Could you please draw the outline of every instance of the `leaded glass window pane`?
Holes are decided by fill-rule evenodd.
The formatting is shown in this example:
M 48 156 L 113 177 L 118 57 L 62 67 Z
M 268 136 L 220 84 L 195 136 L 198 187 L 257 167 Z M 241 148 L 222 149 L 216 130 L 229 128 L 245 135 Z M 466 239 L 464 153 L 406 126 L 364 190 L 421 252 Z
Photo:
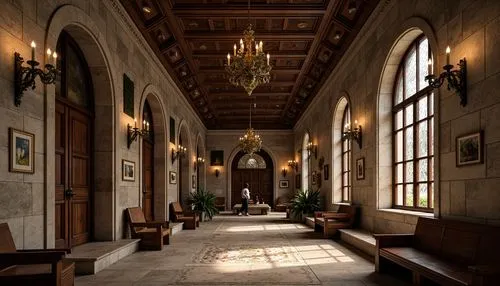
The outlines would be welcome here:
M 407 57 L 405 63 L 404 72 L 405 70 L 405 88 L 404 93 L 405 91 L 404 98 L 406 99 L 410 97 L 412 95 L 416 93 L 416 86 L 417 82 L 416 75 L 416 52 L 415 48 L 412 48 Z
M 265 169 L 266 167 L 266 163 L 265 161 L 260 155 L 256 154 L 248 155 L 250 154 L 246 154 L 242 156 L 242 157 L 238 162 L 238 169 Z

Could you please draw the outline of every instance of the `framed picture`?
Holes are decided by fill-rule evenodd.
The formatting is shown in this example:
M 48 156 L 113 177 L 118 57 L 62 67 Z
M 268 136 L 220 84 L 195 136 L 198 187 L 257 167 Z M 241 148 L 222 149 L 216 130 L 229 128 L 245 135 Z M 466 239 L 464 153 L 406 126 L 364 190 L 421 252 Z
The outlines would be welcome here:
M 196 175 L 192 175 L 192 189 L 196 189 Z
M 177 177 L 175 176 L 177 176 L 176 172 L 172 171 L 170 171 L 169 174 L 169 183 L 172 184 L 176 184 L 177 182 Z
M 13 128 L 9 128 L 9 171 L 11 172 L 34 173 L 34 149 L 35 139 L 34 134 L 18 130 Z
M 364 162 L 365 164 L 364 157 L 356 160 L 356 179 L 359 180 L 363 180 L 365 177 L 365 169 Z
M 312 180 L 312 185 L 316 185 L 317 183 L 317 175 L 316 171 L 313 171 L 312 174 L 312 178 L 311 182 Z
M 301 185 L 300 187 L 301 183 L 301 174 L 299 173 L 300 174 L 296 174 L 295 179 L 295 187 L 296 189 L 300 189 Z
M 122 160 L 122 180 L 125 181 L 135 181 L 135 162 L 130 161 L 123 159 Z
M 325 181 L 329 179 L 329 164 L 325 164 L 323 167 L 324 179 Z
M 474 164 L 479 164 L 483 162 L 483 139 L 482 132 L 478 132 L 476 133 L 460 136 L 456 138 L 456 163 L 457 167 Z
M 280 180 L 279 183 L 279 187 L 282 188 L 288 188 L 289 186 L 289 180 Z
M 123 112 L 132 118 L 134 118 L 134 82 L 125 74 L 123 74 Z
M 224 151 L 222 150 L 212 150 L 210 153 L 210 165 L 213 166 L 223 166 L 224 155 Z

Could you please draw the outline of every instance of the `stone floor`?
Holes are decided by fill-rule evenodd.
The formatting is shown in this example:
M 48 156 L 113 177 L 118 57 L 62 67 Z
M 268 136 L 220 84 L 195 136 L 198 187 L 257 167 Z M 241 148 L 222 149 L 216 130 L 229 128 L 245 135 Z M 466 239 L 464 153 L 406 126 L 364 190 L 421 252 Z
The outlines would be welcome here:
M 76 280 L 76 285 L 336 285 L 351 286 L 382 285 L 386 286 L 407 284 L 391 277 L 374 273 L 374 266 L 372 262 L 353 249 L 329 239 L 323 239 L 321 234 L 314 233 L 311 229 L 301 224 L 291 223 L 281 213 L 271 213 L 266 216 L 218 216 L 209 222 L 203 222 L 198 230 L 184 230 L 171 238 L 171 244 L 160 251 L 136 252 L 95 275 L 79 276 Z

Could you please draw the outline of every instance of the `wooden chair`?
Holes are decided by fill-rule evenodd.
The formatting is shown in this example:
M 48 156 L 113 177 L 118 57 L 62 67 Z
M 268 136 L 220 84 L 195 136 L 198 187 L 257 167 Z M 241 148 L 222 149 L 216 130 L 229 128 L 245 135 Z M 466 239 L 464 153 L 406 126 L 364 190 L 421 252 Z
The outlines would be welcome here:
M 70 252 L 70 249 L 31 250 L 16 250 L 13 238 L 7 223 L 0 223 L 0 285 L 14 285 L 18 286 L 25 285 L 48 285 L 67 286 L 74 285 L 74 277 L 75 267 L 74 263 L 63 260 L 65 254 Z
M 184 222 L 183 227 L 183 229 L 196 229 L 196 227 L 199 227 L 199 223 L 200 219 L 198 214 L 196 213 L 188 212 L 184 212 L 179 202 L 172 202 L 170 206 L 171 216 L 172 216 L 172 220 L 176 222 Z
M 169 238 L 170 234 L 169 223 L 168 221 L 164 222 L 147 222 L 141 208 L 139 207 L 134 207 L 130 208 L 127 208 L 127 214 L 131 231 L 131 237 L 135 239 L 141 239 L 139 246 L 140 250 L 162 250 L 164 244 L 169 245 Z
M 314 215 L 315 227 L 315 231 L 317 232 L 322 230 L 324 237 L 330 237 L 336 234 L 338 229 L 345 228 L 351 228 L 353 225 L 356 217 L 357 207 L 350 205 L 340 205 L 337 211 L 335 212 L 328 211 L 324 212 L 315 212 Z
M 215 202 L 215 207 L 220 211 L 224 211 L 225 209 L 225 197 L 216 197 Z

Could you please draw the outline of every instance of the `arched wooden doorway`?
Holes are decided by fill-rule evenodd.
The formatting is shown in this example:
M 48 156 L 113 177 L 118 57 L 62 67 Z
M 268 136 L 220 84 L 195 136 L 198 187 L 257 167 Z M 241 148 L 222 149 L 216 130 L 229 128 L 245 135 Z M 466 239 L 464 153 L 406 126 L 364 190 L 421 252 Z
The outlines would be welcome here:
M 234 158 L 231 165 L 232 176 L 231 195 L 231 207 L 241 202 L 241 191 L 245 182 L 250 184 L 251 199 L 255 200 L 257 195 L 266 203 L 273 207 L 274 197 L 274 191 L 273 172 L 274 168 L 272 160 L 268 153 L 262 150 L 261 150 L 253 155 L 249 155 L 240 150 Z
M 147 221 L 151 221 L 154 220 L 154 132 L 148 132 L 147 136 L 143 136 L 143 149 L 142 168 L 143 172 L 142 205 L 143 212 Z M 147 128 L 151 130 L 154 125 L 151 109 L 147 99 L 144 104 L 143 113 L 143 124 L 142 128 L 145 129 Z
M 93 124 L 94 116 L 93 87 L 87 63 L 82 52 L 76 43 L 67 33 L 63 32 L 58 40 L 57 51 L 60 56 L 56 66 L 61 70 L 61 77 L 56 83 L 55 137 L 55 243 L 56 248 L 71 247 L 88 242 L 91 238 L 93 206 L 92 202 L 93 178 L 92 172 L 93 160 Z

